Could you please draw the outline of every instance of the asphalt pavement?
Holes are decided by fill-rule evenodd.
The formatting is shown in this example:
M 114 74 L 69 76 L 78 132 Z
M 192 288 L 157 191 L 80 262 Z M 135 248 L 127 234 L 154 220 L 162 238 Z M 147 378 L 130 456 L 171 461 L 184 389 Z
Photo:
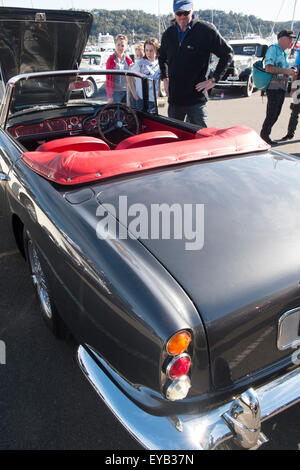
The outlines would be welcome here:
M 26 264 L 14 245 L 10 243 L 0 218 L 0 264 L 0 345 L 5 345 L 6 364 L 0 364 L 0 450 L 43 450 L 68 449 L 141 450 L 139 444 L 133 440 L 99 398 L 82 374 L 77 364 L 76 355 L 77 346 L 75 340 L 59 341 L 50 334 L 41 317 Z M 257 92 L 250 98 L 242 98 L 236 93 L 225 95 L 225 99 L 216 99 L 209 102 L 209 125 L 223 128 L 238 124 L 245 124 L 259 131 L 265 112 L 266 98 L 263 103 Z M 300 404 L 284 413 L 263 424 L 263 430 L 271 441 L 262 448 L 268 450 L 300 450 Z M 282 115 L 274 128 L 273 138 L 279 137 L 285 134 L 289 115 L 289 103 L 287 99 Z M 280 146 L 280 150 L 300 156 L 300 146 L 297 138 L 289 144 Z M 165 113 L 166 107 L 159 110 Z M 297 137 L 300 139 L 300 128 Z
M 238 124 L 250 127 L 258 133 L 260 133 L 266 114 L 267 99 L 266 95 L 262 97 L 260 92 L 256 91 L 250 98 L 241 97 L 239 90 L 226 91 L 222 100 L 220 94 L 221 90 L 216 90 L 215 94 L 209 102 L 208 106 L 209 116 L 209 126 L 224 128 L 234 126 Z M 287 134 L 287 128 L 291 112 L 290 105 L 292 101 L 291 97 L 287 96 L 284 103 L 281 113 L 277 122 L 272 129 L 271 138 L 274 140 L 280 139 Z M 279 143 L 276 149 L 293 155 L 300 156 L 300 125 L 293 140 L 283 143 Z
M 253 129 L 259 134 L 266 115 L 267 97 L 262 97 L 260 92 L 256 91 L 250 98 L 243 97 L 239 89 L 233 90 L 226 90 L 216 89 L 208 103 L 208 127 L 226 128 L 238 125 L 244 125 Z M 274 125 L 271 136 L 273 140 L 279 139 L 287 134 L 287 129 L 291 111 L 290 109 L 291 97 L 286 97 L 281 114 L 276 124 Z M 284 143 L 280 143 L 275 149 L 288 153 L 300 156 L 300 123 L 293 140 Z M 159 106 L 159 112 L 164 115 L 167 115 L 167 108 L 166 99 L 160 99 L 160 104 L 165 106 Z M 222 91 L 224 94 L 224 98 L 222 98 Z

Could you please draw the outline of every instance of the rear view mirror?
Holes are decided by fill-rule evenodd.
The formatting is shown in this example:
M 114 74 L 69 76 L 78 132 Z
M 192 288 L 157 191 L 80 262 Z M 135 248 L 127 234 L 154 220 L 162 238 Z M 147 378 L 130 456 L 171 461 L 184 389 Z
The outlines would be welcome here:
M 89 88 L 91 86 L 91 82 L 88 80 L 77 80 L 75 81 L 70 83 L 69 86 L 69 90 L 71 91 L 80 90 L 85 88 Z

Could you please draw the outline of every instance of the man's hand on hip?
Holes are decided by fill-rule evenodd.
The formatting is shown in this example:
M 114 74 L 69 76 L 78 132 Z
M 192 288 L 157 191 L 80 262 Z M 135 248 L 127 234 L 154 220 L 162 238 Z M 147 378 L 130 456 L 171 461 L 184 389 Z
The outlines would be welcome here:
M 198 92 L 206 92 L 214 87 L 216 84 L 215 80 L 211 79 L 210 79 L 203 82 L 199 82 L 195 87 Z

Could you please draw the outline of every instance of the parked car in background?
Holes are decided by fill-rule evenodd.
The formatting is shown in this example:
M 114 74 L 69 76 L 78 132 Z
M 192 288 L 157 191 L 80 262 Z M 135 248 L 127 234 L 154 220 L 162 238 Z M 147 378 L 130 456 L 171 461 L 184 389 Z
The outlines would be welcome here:
M 144 76 L 128 71 L 77 70 L 92 24 L 92 14 L 76 11 L 0 8 L 0 56 L 2 75 L 6 85 L 0 116 L 0 216 L 26 261 L 45 323 L 56 337 L 64 338 L 69 330 L 78 343 L 78 363 L 85 377 L 126 429 L 147 449 L 202 450 L 236 445 L 245 449 L 255 449 L 267 440 L 261 430 L 262 422 L 300 401 L 300 295 L 300 221 L 299 160 L 270 148 L 252 129 L 242 126 L 225 129 L 206 129 L 158 115 L 156 102 L 148 107 L 149 91 L 156 84 Z M 98 99 L 76 98 L 74 91 L 88 89 L 91 76 L 108 76 L 110 85 L 118 82 L 127 85 L 127 106 L 117 102 L 111 103 L 104 93 Z M 135 92 L 142 89 L 142 98 Z
M 254 86 L 252 70 L 253 63 L 260 59 L 264 58 L 266 52 L 270 44 L 269 40 L 258 37 L 251 37 L 251 38 L 240 40 L 230 40 L 229 43 L 233 49 L 234 53 L 233 60 L 222 79 L 217 83 L 216 88 L 224 88 L 228 89 L 233 88 L 240 88 L 244 96 L 249 97 L 251 96 L 254 90 Z M 214 70 L 215 66 L 216 58 L 212 58 L 211 69 Z
M 103 51 L 101 52 L 85 52 L 82 57 L 80 65 L 80 69 L 97 71 L 106 69 L 106 63 L 109 56 L 112 53 Z M 96 96 L 97 94 L 105 84 L 105 76 L 101 75 L 93 75 L 91 74 L 88 78 L 90 82 L 89 88 L 85 89 L 85 94 L 87 98 L 91 98 Z

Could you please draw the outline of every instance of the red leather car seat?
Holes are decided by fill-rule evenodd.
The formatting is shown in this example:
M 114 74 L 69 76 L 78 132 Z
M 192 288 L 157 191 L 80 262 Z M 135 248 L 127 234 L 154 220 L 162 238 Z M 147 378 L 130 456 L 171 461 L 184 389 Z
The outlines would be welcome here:
M 121 142 L 117 145 L 116 150 L 123 150 L 133 148 L 144 147 L 153 145 L 157 145 L 165 143 L 171 143 L 178 139 L 178 136 L 172 132 L 168 131 L 154 131 L 152 132 L 148 132 L 140 134 L 127 138 Z
M 73 137 L 68 137 L 54 140 L 46 142 L 39 146 L 35 151 L 42 152 L 54 152 L 59 153 L 71 150 L 82 152 L 100 150 L 110 150 L 109 145 L 102 140 L 94 137 L 84 136 L 71 136 Z

